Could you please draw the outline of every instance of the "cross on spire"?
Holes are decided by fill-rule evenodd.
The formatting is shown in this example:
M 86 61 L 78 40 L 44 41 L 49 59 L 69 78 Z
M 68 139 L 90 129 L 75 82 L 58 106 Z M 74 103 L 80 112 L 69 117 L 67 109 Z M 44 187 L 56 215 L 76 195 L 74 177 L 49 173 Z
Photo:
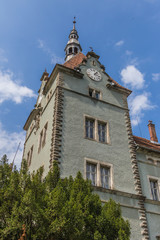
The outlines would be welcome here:
M 74 17 L 73 26 L 74 31 L 75 30 L 75 26 L 76 20 L 75 21 L 76 17 Z

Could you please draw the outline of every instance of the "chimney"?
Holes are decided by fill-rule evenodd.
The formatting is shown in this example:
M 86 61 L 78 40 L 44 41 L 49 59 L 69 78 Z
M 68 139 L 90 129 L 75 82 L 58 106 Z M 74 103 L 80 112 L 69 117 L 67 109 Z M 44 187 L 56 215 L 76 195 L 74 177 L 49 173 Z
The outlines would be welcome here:
M 151 120 L 149 120 L 149 124 L 148 125 L 150 137 L 150 141 L 157 142 L 158 142 L 158 138 L 157 137 L 155 128 L 155 124 L 153 124 Z

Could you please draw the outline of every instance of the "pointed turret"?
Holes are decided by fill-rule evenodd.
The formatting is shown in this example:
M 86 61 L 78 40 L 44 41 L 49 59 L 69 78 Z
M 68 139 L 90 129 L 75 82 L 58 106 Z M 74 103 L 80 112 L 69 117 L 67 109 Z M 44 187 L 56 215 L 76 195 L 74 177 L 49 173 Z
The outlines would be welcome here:
M 65 61 L 67 61 L 73 57 L 73 56 L 82 51 L 82 49 L 78 40 L 79 37 L 77 31 L 75 27 L 76 22 L 75 20 L 75 16 L 74 18 L 73 25 L 73 29 L 71 31 L 69 35 L 69 40 L 65 48 L 66 58 L 65 56 Z

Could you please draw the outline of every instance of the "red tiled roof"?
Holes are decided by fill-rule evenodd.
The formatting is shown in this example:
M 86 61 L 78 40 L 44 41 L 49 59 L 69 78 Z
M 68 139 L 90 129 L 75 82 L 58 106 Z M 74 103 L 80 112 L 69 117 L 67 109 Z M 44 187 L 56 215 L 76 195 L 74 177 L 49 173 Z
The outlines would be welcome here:
M 120 85 L 120 84 L 110 77 L 110 78 L 115 85 L 120 88 L 128 91 L 131 93 L 132 91 L 127 88 L 124 87 Z
M 84 54 L 80 52 L 80 53 L 77 54 L 62 65 L 65 65 L 63 66 L 73 69 L 76 67 L 78 67 L 79 64 L 83 62 L 81 61 L 85 58 L 87 58 Z M 119 84 L 113 79 L 109 76 L 110 80 L 118 87 L 125 90 L 129 91 L 131 94 L 131 90 L 128 89 L 124 87 Z
M 81 63 L 84 58 L 86 58 L 86 56 L 82 53 L 81 52 L 77 54 L 70 59 L 66 62 L 63 64 L 65 66 L 69 68 L 74 69 L 74 67 L 76 67 Z
M 144 147 L 148 148 L 152 150 L 160 151 L 160 143 L 155 144 L 157 143 L 152 143 L 150 140 L 136 136 L 133 136 L 136 143 L 137 144 L 142 147 Z

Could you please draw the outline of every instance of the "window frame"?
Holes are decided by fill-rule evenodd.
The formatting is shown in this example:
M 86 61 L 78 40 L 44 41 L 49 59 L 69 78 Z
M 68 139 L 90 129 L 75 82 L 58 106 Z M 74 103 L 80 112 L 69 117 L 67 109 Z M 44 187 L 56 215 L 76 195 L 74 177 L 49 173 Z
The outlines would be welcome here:
M 107 123 L 97 120 L 97 129 L 98 137 L 98 141 L 102 143 L 106 143 L 107 141 Z M 105 126 L 104 132 L 103 129 L 100 129 L 101 133 L 100 135 L 99 133 L 99 125 L 104 126 Z M 103 138 L 103 131 L 105 135 L 104 136 L 104 140 L 100 138 Z
M 43 133 L 43 128 L 40 132 L 39 139 L 38 152 L 39 153 L 41 151 L 42 147 Z
M 109 129 L 109 125 L 108 121 L 106 121 L 96 118 L 93 117 L 88 115 L 85 115 L 83 116 L 84 120 L 84 138 L 87 139 L 98 142 L 99 143 L 106 144 L 110 144 L 110 138 Z M 94 121 L 94 138 L 91 138 L 87 137 L 86 130 L 86 119 L 90 119 Z M 101 141 L 99 140 L 98 129 L 98 123 L 104 124 L 105 126 L 105 141 Z
M 48 126 L 48 122 L 44 125 L 43 132 L 42 144 L 42 148 L 45 146 L 46 142 L 47 134 Z
M 148 183 L 150 195 L 151 200 L 156 201 L 160 201 L 160 178 L 153 176 L 147 176 L 148 180 Z M 151 181 L 154 182 L 158 183 L 157 184 L 157 194 L 158 200 L 153 199 L 153 196 L 151 188 L 151 183 L 150 185 Z
M 94 186 L 98 187 L 101 187 L 104 189 L 112 189 L 114 188 L 113 179 L 113 164 L 106 162 L 104 162 L 102 161 L 89 158 L 84 158 L 84 177 L 87 181 L 87 163 L 91 163 L 90 164 L 96 165 L 97 170 L 96 171 L 97 175 L 96 178 L 97 176 L 96 185 Z M 110 173 L 109 188 L 106 188 L 102 187 L 102 186 L 101 177 L 101 173 L 100 168 L 102 167 L 110 169 Z
M 33 144 L 27 154 L 27 160 L 28 168 L 31 164 L 33 153 L 33 149 L 34 145 Z
M 47 135 L 48 125 L 48 121 L 47 121 L 44 126 L 40 132 L 38 146 L 38 153 L 40 153 L 41 149 L 45 146 L 46 142 Z
M 88 160 L 86 163 L 86 179 L 87 179 L 91 180 L 92 183 L 92 180 L 93 179 L 87 178 L 87 174 L 89 171 L 90 174 L 94 173 L 94 179 L 95 177 L 94 182 L 96 183 L 91 185 L 96 186 L 97 186 L 97 164 L 89 162 Z M 92 170 L 88 171 L 87 168 L 87 165 L 90 166 L 88 165 L 93 166 L 95 167 L 95 172 L 90 171 Z
M 95 89 L 95 88 L 89 86 L 88 89 L 88 93 L 89 97 L 90 97 L 94 99 L 101 100 L 102 96 L 102 94 L 100 90 L 99 89 Z M 99 98 L 96 98 L 96 92 L 99 93 Z M 92 97 L 90 94 L 90 90 L 93 91 Z
M 88 117 L 86 117 L 85 120 L 85 136 L 86 138 L 91 140 L 95 140 L 95 133 L 96 135 L 95 130 L 95 119 Z M 89 137 L 87 137 L 87 133 L 86 128 L 87 128 L 86 124 L 86 120 L 90 120 L 90 123 L 92 120 L 93 124 L 93 138 Z M 88 128 L 89 128 L 89 127 L 88 126 Z M 90 128 L 91 128 L 91 127 L 90 126 Z

